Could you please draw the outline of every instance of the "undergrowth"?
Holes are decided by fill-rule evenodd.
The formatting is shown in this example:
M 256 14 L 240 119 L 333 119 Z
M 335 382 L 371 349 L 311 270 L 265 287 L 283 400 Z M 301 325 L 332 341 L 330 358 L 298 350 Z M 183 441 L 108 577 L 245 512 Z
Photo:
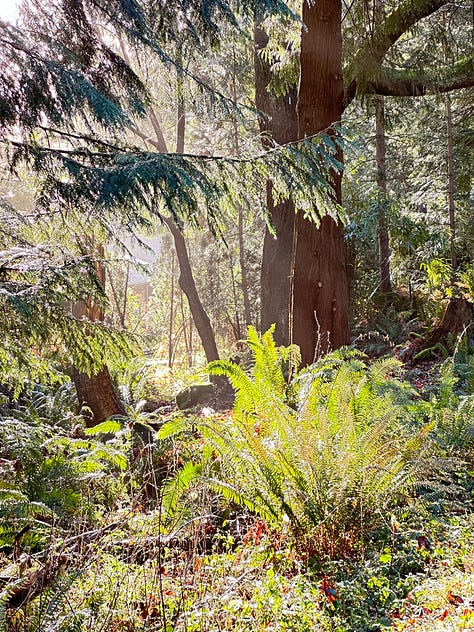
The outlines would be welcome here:
M 270 331 L 262 336 L 250 329 L 248 341 L 253 357 L 245 368 L 226 361 L 211 363 L 209 372 L 229 377 L 237 393 L 233 412 L 170 413 L 165 418 L 146 411 L 144 381 L 121 390 L 129 396 L 128 414 L 86 432 L 67 383 L 55 390 L 37 389 L 16 403 L 4 398 L 0 418 L 0 472 L 2 480 L 0 511 L 0 630 L 7 632 L 149 632 L 253 631 L 331 632 L 472 629 L 474 617 L 472 492 L 473 488 L 473 401 L 470 352 L 445 360 L 438 383 L 421 395 L 403 379 L 402 366 L 391 358 L 371 362 L 350 348 L 331 355 L 298 373 L 295 349 L 277 349 Z

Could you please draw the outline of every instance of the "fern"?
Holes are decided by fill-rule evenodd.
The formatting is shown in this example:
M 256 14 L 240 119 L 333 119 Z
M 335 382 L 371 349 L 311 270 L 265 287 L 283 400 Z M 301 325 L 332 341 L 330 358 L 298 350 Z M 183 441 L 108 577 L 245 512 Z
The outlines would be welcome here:
M 86 435 L 93 436 L 105 433 L 116 433 L 121 431 L 122 425 L 117 420 L 109 419 L 90 428 L 86 428 L 85 431 Z
M 192 483 L 198 479 L 202 472 L 202 463 L 187 462 L 179 472 L 164 488 L 162 499 L 162 505 L 165 511 L 170 514 L 175 513 L 179 502 L 184 492 L 188 490 Z
M 115 484 L 115 477 L 106 475 L 122 472 L 128 467 L 127 451 L 129 447 L 127 441 L 111 441 L 106 443 L 92 436 L 87 439 L 75 438 L 73 431 L 82 419 L 72 412 L 73 401 L 69 385 L 64 385 L 55 391 L 34 388 L 30 397 L 24 397 L 17 403 L 4 403 L 3 417 L 0 413 L 0 456 L 2 463 L 0 474 L 0 536 L 6 546 L 11 546 L 15 533 L 7 526 L 14 525 L 17 532 L 25 525 L 31 525 L 31 530 L 23 541 L 27 547 L 37 545 L 51 529 L 52 523 L 56 527 L 69 526 L 72 517 L 83 518 L 93 511 L 94 504 L 108 497 L 106 492 Z
M 288 351 L 275 347 L 271 330 L 260 336 L 250 327 L 247 341 L 254 359 L 249 372 L 229 362 L 213 362 L 208 366 L 209 373 L 227 375 L 237 392 L 232 418 L 195 420 L 204 438 L 206 448 L 218 456 L 207 469 L 202 470 L 201 481 L 230 500 L 250 509 L 278 528 L 286 521 L 297 538 L 326 533 L 331 542 L 327 545 L 333 551 L 337 543 L 376 526 L 390 507 L 413 487 L 429 437 L 425 428 L 415 432 L 411 426 L 406 404 L 413 399 L 414 391 L 395 377 L 400 364 L 394 359 L 380 360 L 368 367 L 362 355 L 354 350 L 339 350 L 297 375 L 288 386 L 285 378 L 283 358 L 288 357 Z M 161 429 L 161 437 L 182 431 L 184 424 L 180 421 L 171 423 Z M 296 406 L 289 406 L 289 391 L 296 400 Z

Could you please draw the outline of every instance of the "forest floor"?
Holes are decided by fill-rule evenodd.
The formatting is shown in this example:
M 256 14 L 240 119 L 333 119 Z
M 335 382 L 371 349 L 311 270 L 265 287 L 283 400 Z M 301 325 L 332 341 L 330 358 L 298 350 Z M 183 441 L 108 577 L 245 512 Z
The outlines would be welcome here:
M 33 427 L 24 421 L 21 407 L 8 413 L 18 417 L 5 420 L 3 474 L 6 481 L 0 511 L 17 513 L 14 523 L 0 522 L 0 534 L 6 544 L 0 551 L 0 630 L 15 632 L 408 632 L 474 631 L 474 477 L 471 440 L 470 454 L 452 450 L 442 468 L 435 461 L 428 463 L 433 490 L 418 482 L 412 491 L 375 508 L 378 515 L 373 527 L 343 523 L 346 535 L 331 543 L 328 530 L 296 531 L 283 518 L 272 528 L 261 516 L 219 493 L 201 480 L 190 485 L 192 469 L 198 467 L 206 443 L 202 428 L 211 423 L 219 429 L 234 423 L 228 400 L 208 406 L 202 403 L 189 412 L 179 411 L 171 400 L 161 399 L 157 414 L 149 402 L 121 427 L 111 446 L 111 469 L 90 460 L 95 453 L 102 459 L 105 445 L 101 438 L 76 436 L 73 417 L 64 416 L 64 436 L 42 440 L 40 451 L 35 446 L 35 433 L 52 415 L 44 409 L 48 395 L 40 395 L 35 408 L 29 401 L 28 416 L 36 410 L 43 416 Z M 406 394 L 417 408 L 418 422 L 424 426 L 431 415 L 439 415 L 445 433 L 436 440 L 465 441 L 448 422 L 458 419 L 461 403 L 471 400 L 454 392 L 455 379 L 444 376 L 441 362 L 425 361 L 407 367 L 392 393 Z M 167 423 L 183 423 L 183 434 L 154 436 Z M 371 370 L 350 357 L 360 386 Z M 134 424 L 145 422 L 154 427 L 133 443 Z M 46 510 L 48 505 L 67 518 L 56 524 Z M 359 389 L 348 377 L 348 397 Z M 471 360 L 463 358 L 458 367 L 461 375 Z M 175 487 L 165 487 L 172 475 L 178 475 Z M 254 419 L 255 438 L 260 438 L 261 426 Z M 387 381 L 381 378 L 380 392 L 385 398 Z M 27 494 L 36 501 L 21 506 Z M 17 440 L 19 453 L 14 462 L 12 455 Z M 472 418 L 462 422 L 472 430 Z M 348 512 L 355 510 L 349 497 Z M 212 451 L 211 462 L 220 461 Z M 20 492 L 12 486 L 19 479 Z M 441 396 L 442 387 L 449 396 Z

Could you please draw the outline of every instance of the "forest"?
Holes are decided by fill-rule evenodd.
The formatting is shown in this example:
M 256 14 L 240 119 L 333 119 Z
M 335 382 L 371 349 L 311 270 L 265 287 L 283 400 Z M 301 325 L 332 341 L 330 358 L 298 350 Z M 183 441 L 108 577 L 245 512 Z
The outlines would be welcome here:
M 2 0 L 0 12 L 0 632 L 371 632 L 474 630 L 474 126 L 474 12 L 469 0 Z

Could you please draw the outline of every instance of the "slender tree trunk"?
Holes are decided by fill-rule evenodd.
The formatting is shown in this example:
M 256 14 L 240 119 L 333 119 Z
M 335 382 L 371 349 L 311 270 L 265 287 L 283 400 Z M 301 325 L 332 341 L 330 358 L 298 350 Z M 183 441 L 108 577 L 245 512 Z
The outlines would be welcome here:
M 173 360 L 173 332 L 174 326 L 175 296 L 174 273 L 174 252 L 172 252 L 171 277 L 171 284 L 170 307 L 170 314 L 168 334 L 168 364 L 169 368 L 172 368 Z
M 450 251 L 451 265 L 453 272 L 457 269 L 457 260 L 455 242 L 456 233 L 455 218 L 455 187 L 454 164 L 453 134 L 451 100 L 450 96 L 446 95 L 445 101 L 446 105 L 447 144 L 447 164 L 448 186 L 448 205 L 449 215 L 450 237 Z
M 190 367 L 192 367 L 194 363 L 194 359 L 193 338 L 193 320 L 192 315 L 193 314 L 189 313 L 189 337 L 190 359 Z
M 86 425 L 90 427 L 101 422 L 114 415 L 125 415 L 125 410 L 118 397 L 107 366 L 104 366 L 95 374 L 89 376 L 73 367 L 72 376 L 76 389 L 79 405 L 89 407 L 91 415 L 85 414 Z M 93 302 L 88 303 L 75 303 L 72 309 L 74 317 L 80 320 L 86 319 L 92 322 L 103 321 L 103 310 Z M 105 288 L 105 267 L 103 263 L 97 263 L 96 270 L 99 282 Z M 104 254 L 104 249 L 102 245 L 96 246 L 91 245 L 91 249 L 95 249 L 98 255 L 98 259 L 102 261 Z
M 219 358 L 214 334 L 209 317 L 201 303 L 192 271 L 186 242 L 183 234 L 173 218 L 167 218 L 165 222 L 173 237 L 180 271 L 179 284 L 187 298 L 194 321 L 203 346 L 207 361 L 210 362 Z M 178 102 L 177 115 L 177 130 L 176 153 L 184 153 L 184 147 L 186 120 L 182 72 L 178 68 L 177 85 L 177 98 Z
M 252 320 L 250 298 L 246 263 L 244 239 L 244 231 L 243 210 L 241 206 L 238 207 L 238 232 L 239 254 L 239 259 L 241 274 L 241 284 L 244 308 L 244 315 L 245 323 L 247 327 L 252 324 Z
M 179 284 L 187 298 L 197 331 L 202 343 L 208 361 L 218 359 L 217 347 L 213 330 L 208 316 L 199 298 L 189 258 L 186 242 L 181 231 L 172 218 L 167 218 L 165 222 L 173 238 L 180 271 Z M 184 82 L 182 69 L 178 66 L 176 80 L 177 115 L 176 136 L 176 153 L 184 153 L 186 122 L 186 116 L 184 92 Z M 168 149 L 158 118 L 153 109 L 149 108 L 147 113 L 157 138 L 154 144 L 160 152 L 167 153 Z M 173 314 L 173 303 L 171 309 L 169 340 L 169 366 L 172 366 L 174 354 L 172 340 Z M 182 63 L 181 44 L 178 42 L 177 56 L 178 62 Z M 124 46 L 121 41 L 124 58 L 130 65 L 130 59 Z
M 244 237 L 244 218 L 243 209 L 240 204 L 238 207 L 238 234 L 239 260 L 241 275 L 241 285 L 244 308 L 244 316 L 246 327 L 252 324 L 249 292 L 247 274 Z M 233 135 L 234 133 L 233 146 L 234 154 L 238 155 L 240 151 L 239 142 L 239 134 L 236 115 L 234 111 L 233 118 Z M 237 71 L 236 67 L 235 48 L 233 51 L 232 93 L 232 98 L 237 108 L 237 96 L 236 77 Z
M 183 296 L 183 292 L 181 292 L 180 297 L 180 306 L 181 316 L 183 324 L 183 334 L 186 353 L 187 358 L 188 362 L 188 366 L 191 367 L 192 365 L 192 355 L 190 343 L 190 335 L 191 337 L 190 328 L 188 332 L 188 327 L 189 323 L 185 313 Z
M 229 266 L 231 278 L 232 289 L 234 304 L 235 322 L 235 326 L 232 322 L 232 328 L 234 332 L 237 343 L 238 342 L 243 339 L 239 312 L 239 302 L 238 297 L 236 280 L 235 279 L 233 259 L 229 251 Z
M 186 117 L 184 93 L 184 80 L 182 66 L 182 46 L 181 42 L 178 42 L 176 56 L 178 64 L 177 69 L 176 91 L 177 105 L 177 116 L 176 139 L 176 153 L 184 153 Z
M 181 231 L 176 225 L 172 218 L 167 218 L 165 222 L 173 237 L 180 270 L 179 285 L 187 297 L 195 325 L 202 342 L 206 357 L 208 362 L 215 360 L 219 358 L 218 352 L 213 330 L 208 316 L 200 300 L 192 273 L 184 236 Z
M 342 223 L 324 214 L 323 209 L 317 209 L 322 219 L 319 228 L 301 214 L 296 215 L 293 246 L 293 260 L 291 336 L 293 342 L 300 346 L 303 363 L 309 364 L 318 356 L 349 342 L 347 256 Z M 309 137 L 323 130 L 332 133 L 332 124 L 341 120 L 343 108 L 341 11 L 341 0 L 320 0 L 313 2 L 305 0 L 303 6 L 303 19 L 305 26 L 302 30 L 301 45 L 301 70 L 298 103 L 299 138 Z M 332 179 L 335 200 L 341 203 L 341 175 L 333 172 Z
M 384 96 L 376 95 L 376 157 L 379 206 L 378 231 L 380 284 L 382 292 L 391 292 L 390 260 L 389 237 L 388 227 L 386 213 L 387 191 L 386 162 L 385 114 Z
M 294 203 L 290 200 L 275 205 L 272 190 L 272 183 L 270 179 L 266 186 L 267 208 L 275 234 L 266 227 L 263 246 L 261 276 L 261 321 L 260 326 L 263 332 L 275 323 L 275 340 L 277 345 L 290 345 L 290 326 L 289 322 L 292 255 L 292 247 L 295 217 Z M 259 114 L 259 122 L 264 148 L 269 149 L 274 144 L 284 144 L 298 139 L 298 124 L 296 110 L 296 87 L 292 88 L 287 94 L 276 97 L 267 89 L 271 79 L 271 65 L 258 54 L 268 44 L 268 37 L 262 29 L 255 27 L 254 32 L 255 99 Z M 273 143 L 264 135 L 270 133 Z
M 121 296 L 109 269 L 107 271 L 108 282 L 112 291 L 112 295 L 119 320 L 119 323 L 122 329 L 126 329 L 126 320 L 127 298 L 129 278 L 129 271 L 130 265 L 128 262 L 126 268 L 124 275 L 123 290 L 123 295 Z

